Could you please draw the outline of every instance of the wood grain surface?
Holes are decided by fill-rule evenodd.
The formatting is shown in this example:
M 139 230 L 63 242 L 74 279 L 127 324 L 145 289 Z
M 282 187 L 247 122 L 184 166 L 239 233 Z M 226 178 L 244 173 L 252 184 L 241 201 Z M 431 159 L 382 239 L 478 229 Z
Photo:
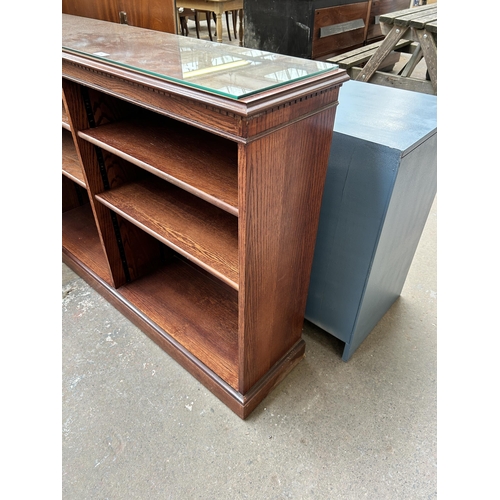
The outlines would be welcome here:
M 237 169 L 237 145 L 225 139 L 164 117 L 150 113 L 145 115 L 141 113 L 136 117 L 80 132 L 79 136 L 133 163 L 223 209 L 236 216 L 238 212 Z
M 83 206 L 63 213 L 62 218 L 62 244 L 64 251 L 80 261 L 84 262 L 87 266 L 104 280 L 110 284 L 111 278 L 103 249 L 99 237 L 96 225 L 90 204 L 87 204 Z
M 64 129 L 62 131 L 62 170 L 64 175 L 65 175 L 81 186 L 86 188 L 85 180 L 80 161 L 70 132 Z
M 238 290 L 238 222 L 237 218 L 175 187 L 150 175 L 140 181 L 124 185 L 117 189 L 106 191 L 96 196 L 99 201 L 185 256 L 234 288 Z
M 116 23 L 120 23 L 120 12 L 125 12 L 128 25 L 172 33 L 176 33 L 175 0 L 62 0 L 62 13 L 92 18 Z
M 180 259 L 174 258 L 168 265 L 141 279 L 120 288 L 120 293 L 149 318 L 166 331 L 207 366 L 233 387 L 237 389 L 238 371 L 238 349 L 237 328 L 238 316 L 237 293 L 233 290 L 203 273 Z
M 336 108 L 332 108 L 250 143 L 241 153 L 240 162 L 240 347 L 240 391 L 244 394 L 300 339 L 323 188 L 332 133 L 331 125 Z

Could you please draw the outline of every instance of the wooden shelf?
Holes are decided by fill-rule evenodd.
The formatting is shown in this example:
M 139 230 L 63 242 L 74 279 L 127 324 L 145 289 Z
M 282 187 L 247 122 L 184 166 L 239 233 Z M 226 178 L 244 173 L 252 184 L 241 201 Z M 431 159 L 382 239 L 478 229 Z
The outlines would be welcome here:
M 237 389 L 238 371 L 238 293 L 182 260 L 174 257 L 169 264 L 149 275 L 119 288 L 119 293 L 151 320 L 171 336 L 205 365 L 216 373 L 233 388 Z
M 75 208 L 62 214 L 62 242 L 63 250 L 66 254 L 85 266 L 108 283 L 111 283 L 111 279 L 108 266 L 105 257 L 96 226 L 95 220 L 89 203 L 80 207 Z
M 62 173 L 79 185 L 85 188 L 86 186 L 84 176 L 71 133 L 63 129 L 62 134 Z
M 64 103 L 62 103 L 62 128 L 67 130 L 69 131 L 71 130 L 69 122 L 69 118 L 67 112 L 65 108 Z
M 237 290 L 238 286 L 238 222 L 237 218 L 176 187 L 149 175 L 145 179 L 96 195 L 97 200 L 164 243 Z
M 238 168 L 237 145 L 226 139 L 149 112 L 145 117 L 140 118 L 136 117 L 78 132 L 80 137 L 170 182 L 234 215 L 238 215 L 238 195 L 237 172 Z

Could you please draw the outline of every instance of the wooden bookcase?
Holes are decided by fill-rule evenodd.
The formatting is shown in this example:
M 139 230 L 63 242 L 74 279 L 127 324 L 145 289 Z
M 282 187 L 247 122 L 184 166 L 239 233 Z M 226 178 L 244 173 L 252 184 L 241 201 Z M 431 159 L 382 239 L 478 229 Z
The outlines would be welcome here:
M 332 69 L 238 98 L 217 94 L 167 77 L 162 78 L 63 48 L 63 260 L 228 406 L 244 419 L 303 356 L 305 347 L 301 334 L 317 227 L 339 89 L 347 78 L 344 70 Z M 82 29 L 106 32 L 106 22 L 77 18 Z M 153 38 L 162 37 L 158 47 L 169 43 L 175 53 L 179 36 L 148 32 Z M 194 40 L 201 52 L 209 49 L 205 42 Z M 137 34 L 140 28 L 122 27 L 129 35 Z M 67 16 L 68 22 L 76 23 L 74 16 Z

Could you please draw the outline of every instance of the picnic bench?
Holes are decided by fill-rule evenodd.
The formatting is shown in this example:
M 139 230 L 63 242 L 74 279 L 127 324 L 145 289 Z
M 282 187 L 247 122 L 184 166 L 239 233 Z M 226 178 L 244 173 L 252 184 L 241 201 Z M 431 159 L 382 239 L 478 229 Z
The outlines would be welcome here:
M 347 71 L 351 78 L 358 81 L 367 82 L 437 95 L 437 3 L 390 13 L 380 16 L 380 22 L 382 31 L 385 36 L 384 40 L 364 46 L 328 59 Z M 411 54 L 409 60 L 397 75 L 381 71 L 389 69 L 399 60 L 401 53 Z M 414 78 L 412 74 L 415 68 L 423 57 L 427 67 L 426 79 Z

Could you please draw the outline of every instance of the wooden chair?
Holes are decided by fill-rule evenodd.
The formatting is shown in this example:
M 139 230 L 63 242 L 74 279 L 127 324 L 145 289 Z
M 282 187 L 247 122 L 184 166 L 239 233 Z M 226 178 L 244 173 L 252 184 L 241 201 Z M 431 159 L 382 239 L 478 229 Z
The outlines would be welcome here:
M 200 25 L 199 27 L 198 11 L 194 10 L 195 9 L 179 8 L 178 13 L 180 22 L 181 36 L 189 36 L 188 21 L 189 17 L 190 18 L 194 19 L 197 36 L 197 38 L 200 38 L 199 29 Z
M 231 12 L 232 16 L 232 20 L 234 37 L 236 40 L 237 36 L 236 28 L 237 22 L 238 10 L 230 10 L 232 11 L 225 11 L 226 22 L 228 35 L 230 42 L 232 40 L 231 35 L 231 31 L 229 21 L 229 12 Z M 213 38 L 211 30 L 211 20 L 216 21 L 216 14 L 211 11 L 198 11 L 200 12 L 204 12 L 206 16 L 207 23 L 207 27 L 210 40 L 213 41 Z M 215 30 L 214 35 L 216 38 L 217 34 Z
M 231 10 L 233 28 L 234 38 L 237 39 L 237 22 L 240 10 Z M 228 11 L 226 11 L 226 20 L 228 28 L 228 33 L 230 32 L 229 28 Z
M 204 11 L 184 8 L 180 8 L 178 11 L 180 28 L 182 36 L 189 36 L 188 21 L 189 18 L 194 19 L 195 23 L 197 38 L 200 38 L 200 21 L 199 14 L 204 14 L 207 22 L 207 29 L 210 40 L 213 41 L 214 37 L 212 36 L 211 23 L 212 19 L 216 23 L 216 14 L 211 11 Z M 232 41 L 229 19 L 229 12 L 231 12 L 234 38 L 237 39 L 237 22 L 239 10 L 233 10 L 229 11 L 225 11 L 226 22 L 229 41 Z M 216 30 L 214 35 L 217 36 Z

